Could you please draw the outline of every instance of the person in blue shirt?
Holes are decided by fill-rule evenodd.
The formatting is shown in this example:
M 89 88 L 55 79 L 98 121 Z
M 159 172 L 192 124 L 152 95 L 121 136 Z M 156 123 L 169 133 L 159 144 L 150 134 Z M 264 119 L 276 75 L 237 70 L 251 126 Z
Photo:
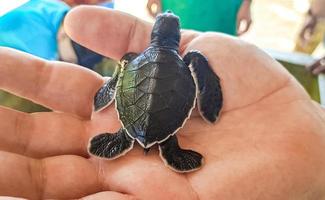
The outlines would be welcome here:
M 0 46 L 11 47 L 37 56 L 49 60 L 61 60 L 64 52 L 60 52 L 59 46 L 64 32 L 60 32 L 60 28 L 62 25 L 65 15 L 70 9 L 70 7 L 81 4 L 92 4 L 103 3 L 104 6 L 113 8 L 113 3 L 111 2 L 100 0 L 85 0 L 81 1 L 69 0 L 64 1 L 52 0 L 29 0 L 28 2 L 0 17 Z M 90 68 L 97 62 L 99 61 L 99 56 L 73 42 L 72 43 L 72 51 L 76 54 L 74 62 Z M 67 45 L 64 45 L 62 49 L 67 49 Z M 71 61 L 71 58 L 65 61 Z M 82 58 L 86 55 L 86 59 Z
M 66 13 L 69 11 L 70 7 L 66 4 L 62 2 L 53 0 L 31 0 L 1 17 L 0 18 L 0 46 L 10 47 L 50 60 L 58 60 L 57 41 L 57 34 Z
M 68 0 L 64 1 L 52 0 L 30 0 L 22 5 L 8 12 L 0 17 L 0 46 L 9 47 L 34 55 L 47 60 L 57 60 L 75 63 L 88 68 L 92 69 L 99 64 L 104 65 L 107 59 L 103 56 L 94 52 L 71 40 L 65 33 L 62 27 L 64 18 L 70 8 L 81 3 L 90 4 L 104 3 L 104 6 L 113 8 L 113 3 L 111 2 L 99 0 L 86 0 L 80 1 Z M 0 105 L 6 106 L 26 112 L 42 111 L 44 108 L 18 97 L 12 95 L 3 91 L 0 91 Z M 96 71 L 101 72 L 105 70 L 100 69 Z

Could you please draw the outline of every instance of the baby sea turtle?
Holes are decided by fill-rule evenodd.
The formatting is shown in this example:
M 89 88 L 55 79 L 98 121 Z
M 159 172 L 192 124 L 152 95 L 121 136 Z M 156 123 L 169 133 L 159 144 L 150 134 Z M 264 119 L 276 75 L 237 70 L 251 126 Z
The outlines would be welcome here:
M 95 111 L 100 110 L 107 106 L 115 99 L 115 105 L 118 112 L 122 127 L 117 133 L 104 133 L 91 138 L 88 148 L 89 154 L 109 159 L 115 159 L 131 150 L 135 140 L 147 151 L 152 145 L 158 143 L 161 157 L 167 165 L 177 172 L 187 172 L 195 170 L 201 167 L 203 158 L 201 154 L 194 151 L 180 148 L 176 134 L 190 116 L 197 100 L 198 107 L 202 117 L 209 122 L 215 122 L 221 109 L 223 101 L 219 78 L 211 69 L 206 58 L 199 51 L 189 51 L 182 60 L 179 54 L 180 31 L 179 18 L 170 12 L 158 15 L 151 34 L 151 42 L 149 47 L 140 54 L 128 53 L 122 57 L 120 64 L 116 69 L 113 77 L 104 84 L 95 95 L 94 101 Z

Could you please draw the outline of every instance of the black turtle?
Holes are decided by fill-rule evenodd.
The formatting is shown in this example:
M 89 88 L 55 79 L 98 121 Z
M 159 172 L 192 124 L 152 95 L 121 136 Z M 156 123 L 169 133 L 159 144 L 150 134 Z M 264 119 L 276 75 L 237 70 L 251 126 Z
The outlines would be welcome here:
M 186 172 L 198 169 L 202 164 L 202 155 L 194 151 L 181 149 L 178 144 L 176 134 L 190 116 L 197 100 L 198 107 L 202 117 L 209 122 L 215 122 L 221 109 L 223 101 L 219 78 L 211 69 L 206 58 L 199 51 L 189 51 L 182 60 L 179 54 L 180 31 L 179 18 L 170 12 L 166 12 L 157 16 L 151 36 L 150 46 L 140 54 L 130 53 L 124 55 L 112 78 L 105 83 L 99 90 L 94 99 L 95 110 L 97 111 L 107 106 L 115 99 L 115 105 L 118 112 L 122 127 L 116 134 L 106 133 L 95 136 L 90 141 L 88 149 L 90 154 L 109 159 L 114 159 L 128 152 L 133 146 L 135 139 L 147 152 L 152 145 L 158 143 L 160 154 L 165 163 L 174 170 L 180 172 Z

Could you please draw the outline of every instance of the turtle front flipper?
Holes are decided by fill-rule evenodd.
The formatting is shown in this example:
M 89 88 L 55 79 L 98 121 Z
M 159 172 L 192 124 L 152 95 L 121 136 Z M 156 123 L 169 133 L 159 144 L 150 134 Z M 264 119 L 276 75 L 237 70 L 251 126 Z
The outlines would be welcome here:
M 88 152 L 93 155 L 95 156 L 102 157 L 109 159 L 114 159 L 123 155 L 133 148 L 134 140 L 126 133 L 125 129 L 121 128 L 118 132 L 114 134 L 106 133 L 98 135 L 90 139 L 90 142 L 88 146 Z
M 181 149 L 179 146 L 178 141 L 176 136 L 174 135 L 165 141 L 159 144 L 160 155 L 166 164 L 174 170 L 178 172 L 190 172 L 199 169 L 202 165 L 203 160 L 203 156 L 201 154 L 194 151 L 190 150 Z
M 99 89 L 94 98 L 94 107 L 95 111 L 98 111 L 103 109 L 108 106 L 113 102 L 115 94 L 115 87 L 118 80 L 118 78 L 113 76 L 113 77 L 108 79 L 100 89 Z
M 115 94 L 116 89 L 116 85 L 118 81 L 119 75 L 121 72 L 121 67 L 122 66 L 118 65 L 117 66 L 112 77 L 107 79 L 103 86 L 99 89 L 95 95 L 94 100 L 94 105 L 95 111 L 98 111 L 103 109 L 108 106 L 113 102 Z
M 198 106 L 201 116 L 205 119 L 210 122 L 214 122 L 216 121 L 222 106 L 223 102 L 223 98 L 220 84 L 220 80 L 218 76 L 214 73 L 210 66 L 206 57 L 197 51 L 190 51 L 185 55 L 184 60 L 185 64 L 191 69 L 193 75 L 197 86 L 198 94 L 197 100 Z
M 121 73 L 121 69 L 129 62 L 133 60 L 138 54 L 134 53 L 126 53 L 122 58 L 119 65 L 116 67 L 113 76 L 106 81 L 103 86 L 99 89 L 94 98 L 94 103 L 95 111 L 98 111 L 103 109 L 108 106 L 113 102 L 116 90 L 116 86 L 119 78 L 119 74 Z

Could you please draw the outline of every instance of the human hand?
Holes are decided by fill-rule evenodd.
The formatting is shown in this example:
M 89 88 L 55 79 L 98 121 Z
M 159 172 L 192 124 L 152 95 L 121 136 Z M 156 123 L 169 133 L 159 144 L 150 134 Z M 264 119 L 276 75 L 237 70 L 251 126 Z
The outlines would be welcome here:
M 149 13 L 152 17 L 156 17 L 159 13 L 161 13 L 162 10 L 161 5 L 161 1 L 159 0 L 148 0 L 147 5 L 147 9 Z
M 300 39 L 303 45 L 309 42 L 307 41 L 310 40 L 312 34 L 314 33 L 317 23 L 318 20 L 317 17 L 312 14 L 310 10 L 309 12 L 309 14 L 306 18 L 303 26 L 299 34 Z
M 243 0 L 243 1 L 239 10 L 237 14 L 237 33 L 239 36 L 247 32 L 249 29 L 252 23 L 251 12 L 250 8 L 251 4 L 251 0 Z
M 183 31 L 180 51 L 182 55 L 192 49 L 197 49 L 207 56 L 213 69 L 220 76 L 224 97 L 224 107 L 219 121 L 215 124 L 206 124 L 195 112 L 178 134 L 180 145 L 200 152 L 205 158 L 205 163 L 199 171 L 186 174 L 175 173 L 165 166 L 159 157 L 157 149 L 153 149 L 147 156 L 143 155 L 143 149 L 137 145 L 123 157 L 110 161 L 88 157 L 86 149 L 89 138 L 99 133 L 117 131 L 120 125 L 113 105 L 98 113 L 92 113 L 92 103 L 94 94 L 104 82 L 103 78 L 88 70 L 72 64 L 53 62 L 46 62 L 18 52 L 6 49 L 0 50 L 0 87 L 52 108 L 55 112 L 45 113 L 25 114 L 4 108 L 0 109 L 0 160 L 0 195 L 22 196 L 33 199 L 40 198 L 78 198 L 89 195 L 110 195 L 99 199 L 129 199 L 133 198 L 146 199 L 278 199 L 322 199 L 325 194 L 325 134 L 325 116 L 319 105 L 312 102 L 306 93 L 284 68 L 255 47 L 234 38 L 219 34 Z M 119 59 L 127 52 L 142 52 L 149 43 L 151 25 L 124 13 L 98 8 L 84 6 L 75 9 L 68 14 L 65 23 L 66 32 L 76 41 L 87 47 L 112 58 Z
M 325 55 L 324 57 L 318 60 L 312 64 L 308 66 L 306 66 L 306 69 L 316 75 L 320 74 L 321 73 L 325 73 Z

